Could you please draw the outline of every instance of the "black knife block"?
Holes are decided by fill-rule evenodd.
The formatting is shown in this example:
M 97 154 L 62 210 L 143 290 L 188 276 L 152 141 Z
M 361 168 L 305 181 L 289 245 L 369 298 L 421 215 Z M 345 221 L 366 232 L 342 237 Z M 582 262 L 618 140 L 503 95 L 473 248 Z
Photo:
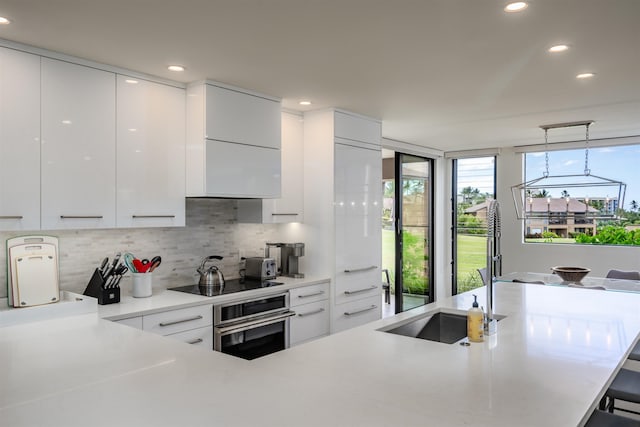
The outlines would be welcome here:
M 115 303 L 120 303 L 120 287 L 104 289 L 105 283 L 100 273 L 99 269 L 96 269 L 83 293 L 85 295 L 97 298 L 98 304 L 103 305 Z

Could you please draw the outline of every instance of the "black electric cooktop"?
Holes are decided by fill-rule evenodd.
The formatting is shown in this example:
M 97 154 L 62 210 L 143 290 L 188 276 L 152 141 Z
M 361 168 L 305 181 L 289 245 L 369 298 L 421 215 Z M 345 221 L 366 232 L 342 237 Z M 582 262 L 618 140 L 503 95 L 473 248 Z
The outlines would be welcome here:
M 171 288 L 167 288 L 170 290 L 205 296 L 211 296 L 224 295 L 232 293 L 245 291 L 275 286 L 284 284 L 273 280 L 262 281 L 258 280 L 246 279 L 242 281 L 239 279 L 226 280 L 223 286 L 210 286 L 190 285 Z

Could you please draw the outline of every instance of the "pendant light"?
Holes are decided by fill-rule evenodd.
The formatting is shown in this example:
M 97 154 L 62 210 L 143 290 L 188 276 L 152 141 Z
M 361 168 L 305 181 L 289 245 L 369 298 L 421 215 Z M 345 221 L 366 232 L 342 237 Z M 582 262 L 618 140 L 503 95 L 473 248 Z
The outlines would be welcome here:
M 573 218 L 575 225 L 584 220 L 586 224 L 596 219 L 607 220 L 619 220 L 618 211 L 623 208 L 626 189 L 626 184 L 618 180 L 592 175 L 589 166 L 589 127 L 594 121 L 580 121 L 575 122 L 552 124 L 539 126 L 545 133 L 545 171 L 542 176 L 511 187 L 517 218 L 521 220 L 535 220 L 539 222 L 546 221 L 546 225 L 555 224 L 567 224 L 567 219 Z M 585 160 L 584 173 L 580 175 L 549 175 L 549 168 L 548 131 L 552 129 L 565 128 L 578 126 L 585 126 Z M 553 195 L 554 190 L 563 192 L 562 197 Z

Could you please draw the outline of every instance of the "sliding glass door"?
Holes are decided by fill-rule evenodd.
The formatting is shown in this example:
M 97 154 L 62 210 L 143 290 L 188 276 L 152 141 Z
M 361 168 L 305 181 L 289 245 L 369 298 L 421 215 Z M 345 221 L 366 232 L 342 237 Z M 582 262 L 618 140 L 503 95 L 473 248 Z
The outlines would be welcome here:
M 398 313 L 434 301 L 433 273 L 432 234 L 433 203 L 432 202 L 433 188 L 432 169 L 434 160 L 411 155 L 395 153 L 395 222 L 394 226 L 395 236 L 395 313 Z

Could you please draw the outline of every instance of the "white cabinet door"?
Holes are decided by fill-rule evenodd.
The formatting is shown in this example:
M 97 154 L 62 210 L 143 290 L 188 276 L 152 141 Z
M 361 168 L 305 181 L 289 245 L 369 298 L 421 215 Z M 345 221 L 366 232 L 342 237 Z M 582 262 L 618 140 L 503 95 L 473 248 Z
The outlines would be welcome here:
M 380 151 L 361 148 L 340 144 L 335 144 L 335 201 L 334 208 L 335 218 L 336 252 L 335 300 L 337 304 L 380 294 L 381 280 L 381 216 L 382 194 L 381 159 Z
M 283 112 L 282 117 L 281 177 L 281 197 L 273 199 L 243 200 L 238 200 L 238 222 L 280 223 L 303 222 L 304 196 L 304 185 L 303 130 L 303 121 L 301 116 L 289 113 Z
M 212 325 L 213 321 L 213 307 L 211 304 L 167 311 L 143 316 L 143 330 L 162 335 L 169 335 L 193 329 L 200 328 Z
M 374 144 L 379 146 L 381 142 L 381 123 L 376 121 L 353 114 L 348 114 L 344 112 L 336 111 L 334 117 L 334 135 L 337 137 Z
M 40 57 L 0 47 L 0 230 L 36 230 L 40 228 Z
M 228 142 L 232 142 L 278 149 L 281 143 L 280 126 L 281 107 L 279 102 L 269 99 L 244 93 L 239 91 L 206 84 L 206 117 L 205 138 Z
M 115 74 L 87 67 L 42 57 L 42 151 L 42 186 L 41 193 L 42 229 L 81 228 L 107 228 L 115 226 Z
M 330 329 L 329 325 L 330 321 L 329 314 L 329 302 L 327 299 L 319 301 L 298 306 L 292 309 L 297 314 L 290 319 L 290 344 L 291 346 L 323 336 L 328 335 Z
M 280 150 L 213 140 L 206 140 L 206 195 L 210 196 L 231 197 L 278 197 L 280 193 Z
M 121 75 L 117 76 L 117 227 L 146 227 L 185 226 L 185 90 L 178 88 Z

